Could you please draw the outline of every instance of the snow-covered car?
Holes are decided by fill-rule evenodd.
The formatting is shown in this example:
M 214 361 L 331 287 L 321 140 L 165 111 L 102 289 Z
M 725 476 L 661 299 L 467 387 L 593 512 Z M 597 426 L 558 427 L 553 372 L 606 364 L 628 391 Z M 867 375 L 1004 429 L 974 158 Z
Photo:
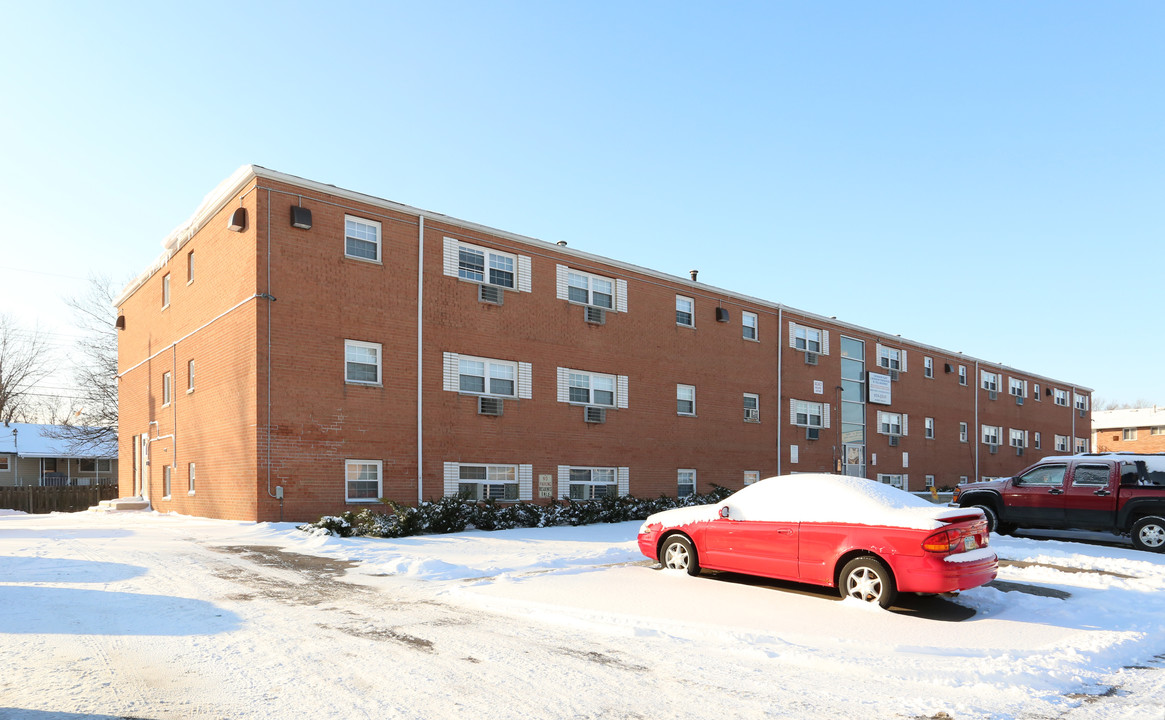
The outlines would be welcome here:
M 740 490 L 718 504 L 680 508 L 653 514 L 641 526 L 637 540 L 643 554 L 660 562 L 664 568 L 685 570 L 695 576 L 704 568 L 839 588 L 840 595 L 891 607 L 900 592 L 938 595 L 977 587 L 993 580 L 997 573 L 997 557 L 988 547 L 987 522 L 979 508 L 950 508 L 934 504 L 891 486 L 862 478 L 821 474 L 799 474 L 768 478 Z

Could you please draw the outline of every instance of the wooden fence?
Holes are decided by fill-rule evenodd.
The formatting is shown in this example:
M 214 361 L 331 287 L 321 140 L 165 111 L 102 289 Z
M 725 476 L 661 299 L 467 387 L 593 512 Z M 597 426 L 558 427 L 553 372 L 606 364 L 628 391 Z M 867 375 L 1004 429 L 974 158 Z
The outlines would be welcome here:
M 90 507 L 97 505 L 100 500 L 111 500 L 119 497 L 119 488 L 115 485 L 93 485 L 87 486 L 44 487 L 35 486 L 13 487 L 0 487 L 0 509 L 18 510 L 30 513 L 73 512 L 86 510 Z

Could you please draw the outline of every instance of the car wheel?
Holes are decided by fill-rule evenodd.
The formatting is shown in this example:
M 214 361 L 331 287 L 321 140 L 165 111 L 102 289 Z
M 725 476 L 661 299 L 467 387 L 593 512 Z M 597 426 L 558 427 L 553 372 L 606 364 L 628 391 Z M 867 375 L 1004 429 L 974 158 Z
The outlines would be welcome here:
M 1154 516 L 1142 517 L 1134 523 L 1132 527 L 1131 537 L 1134 547 L 1141 550 L 1160 552 L 1165 551 L 1165 518 Z
M 999 524 L 998 517 L 995 511 L 992 507 L 981 504 L 970 506 L 979 509 L 984 513 L 986 519 L 988 532 L 999 532 Z
M 842 598 L 852 597 L 867 602 L 876 602 L 883 608 L 889 608 L 897 597 L 896 585 L 892 575 L 884 563 L 872 556 L 862 556 L 849 561 L 843 568 L 839 578 L 838 589 Z
M 685 570 L 689 575 L 698 575 L 700 571 L 697 555 L 690 541 L 682 535 L 673 535 L 664 542 L 660 554 L 660 561 L 663 567 L 667 569 Z

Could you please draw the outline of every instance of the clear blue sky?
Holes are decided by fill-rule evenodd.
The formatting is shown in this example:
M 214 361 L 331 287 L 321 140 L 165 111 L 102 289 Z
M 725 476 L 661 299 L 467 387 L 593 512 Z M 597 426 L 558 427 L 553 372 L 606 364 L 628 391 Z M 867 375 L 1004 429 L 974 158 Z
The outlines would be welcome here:
M 240 165 L 252 163 L 680 275 L 699 268 L 701 281 L 1093 388 L 1101 400 L 1165 402 L 1165 181 L 1165 2 L 810 3 L 568 2 L 268 3 L 0 2 L 0 310 L 63 335 L 72 331 L 61 297 L 79 289 L 90 270 L 128 280 L 159 255 L 161 238 L 190 215 L 205 194 Z

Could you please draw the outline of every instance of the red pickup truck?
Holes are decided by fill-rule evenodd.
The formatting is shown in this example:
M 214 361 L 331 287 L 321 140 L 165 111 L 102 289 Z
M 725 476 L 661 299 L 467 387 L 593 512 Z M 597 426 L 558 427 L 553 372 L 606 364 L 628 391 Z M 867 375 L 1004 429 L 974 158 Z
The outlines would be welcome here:
M 1013 477 L 957 485 L 950 505 L 960 507 L 980 507 L 987 518 L 989 530 L 1005 534 L 1017 528 L 1064 528 L 1107 531 L 1130 536 L 1135 548 L 1159 552 L 1165 551 L 1165 454 L 1109 453 L 1087 453 L 1078 455 L 1046 457 Z

